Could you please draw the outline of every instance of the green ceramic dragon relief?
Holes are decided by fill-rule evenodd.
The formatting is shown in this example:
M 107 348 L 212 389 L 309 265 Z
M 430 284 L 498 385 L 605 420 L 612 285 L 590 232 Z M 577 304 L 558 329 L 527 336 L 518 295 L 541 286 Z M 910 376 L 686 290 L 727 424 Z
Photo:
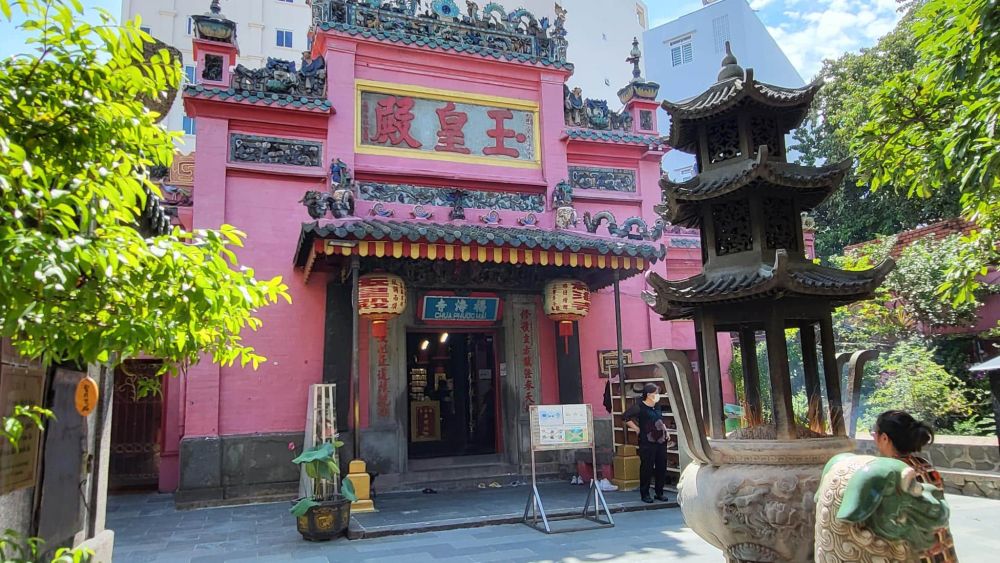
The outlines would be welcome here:
M 815 561 L 824 563 L 845 562 L 903 562 L 916 561 L 919 553 L 933 545 L 936 530 L 948 524 L 949 508 L 941 492 L 934 486 L 920 483 L 914 470 L 897 459 L 847 454 L 835 455 L 825 466 L 819 490 L 816 497 Z

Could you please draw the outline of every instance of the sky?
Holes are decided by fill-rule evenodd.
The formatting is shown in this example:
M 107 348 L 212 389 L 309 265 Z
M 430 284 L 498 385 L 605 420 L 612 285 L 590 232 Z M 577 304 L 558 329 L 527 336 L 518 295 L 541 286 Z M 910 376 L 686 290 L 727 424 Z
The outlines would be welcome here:
M 848 51 L 855 52 L 864 47 L 874 46 L 877 39 L 893 29 L 899 18 L 896 0 L 749 0 L 750 5 L 803 78 L 808 81 L 821 69 L 823 60 L 836 58 Z M 651 28 L 703 7 L 702 0 L 645 0 L 649 9 Z
M 896 0 L 749 0 L 750 4 L 802 76 L 809 81 L 821 67 L 823 59 L 837 57 L 843 53 L 874 45 L 877 39 L 892 29 L 898 20 Z M 651 28 L 702 7 L 702 0 L 645 0 L 649 9 Z M 0 21 L 0 58 L 24 51 L 24 37 L 14 29 L 13 24 Z M 84 0 L 85 7 L 101 6 L 117 16 L 121 10 L 121 0 Z M 569 5 L 574 0 L 563 0 Z
M 14 54 L 26 52 L 25 35 L 16 28 L 16 23 L 7 22 L 0 14 L 0 59 Z M 92 8 L 102 8 L 108 11 L 117 19 L 121 17 L 122 4 L 121 0 L 82 0 L 85 11 L 85 20 L 91 23 L 96 23 L 100 22 L 97 12 Z

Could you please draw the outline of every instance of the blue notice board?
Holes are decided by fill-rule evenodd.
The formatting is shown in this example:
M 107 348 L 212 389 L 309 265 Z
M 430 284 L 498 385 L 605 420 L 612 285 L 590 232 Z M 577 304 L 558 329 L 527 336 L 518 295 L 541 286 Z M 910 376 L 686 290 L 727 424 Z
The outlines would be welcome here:
M 501 306 L 499 297 L 474 297 L 434 295 L 424 295 L 421 310 L 421 321 L 491 323 L 497 321 L 500 314 Z

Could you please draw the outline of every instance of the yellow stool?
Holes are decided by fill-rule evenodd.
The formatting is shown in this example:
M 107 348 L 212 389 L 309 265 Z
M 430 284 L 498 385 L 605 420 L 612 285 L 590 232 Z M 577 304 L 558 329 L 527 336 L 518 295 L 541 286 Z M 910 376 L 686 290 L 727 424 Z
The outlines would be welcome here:
M 366 464 L 363 460 L 357 459 L 351 461 L 349 465 L 349 472 L 346 478 L 350 480 L 354 488 L 357 499 L 351 505 L 351 511 L 354 513 L 367 513 L 376 511 L 371 496 L 371 479 L 366 470 Z

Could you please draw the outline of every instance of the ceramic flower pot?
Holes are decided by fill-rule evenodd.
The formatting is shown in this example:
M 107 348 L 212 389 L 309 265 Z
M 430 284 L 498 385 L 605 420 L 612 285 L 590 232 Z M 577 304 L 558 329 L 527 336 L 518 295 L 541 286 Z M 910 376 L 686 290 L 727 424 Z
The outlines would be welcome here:
M 321 502 L 316 506 L 310 507 L 306 513 L 296 519 L 297 529 L 304 539 L 311 541 L 329 541 L 345 534 L 349 526 L 351 502 L 343 497 Z

